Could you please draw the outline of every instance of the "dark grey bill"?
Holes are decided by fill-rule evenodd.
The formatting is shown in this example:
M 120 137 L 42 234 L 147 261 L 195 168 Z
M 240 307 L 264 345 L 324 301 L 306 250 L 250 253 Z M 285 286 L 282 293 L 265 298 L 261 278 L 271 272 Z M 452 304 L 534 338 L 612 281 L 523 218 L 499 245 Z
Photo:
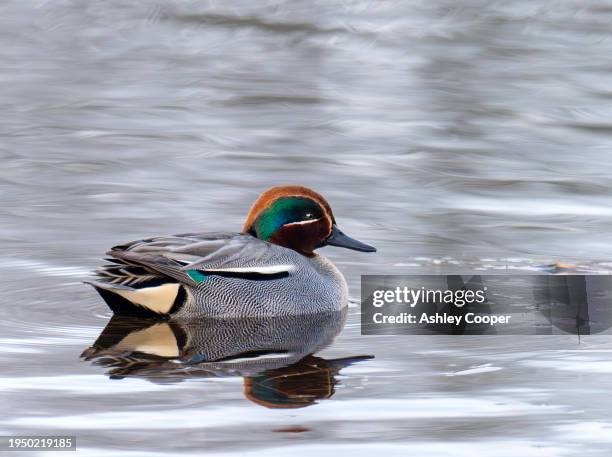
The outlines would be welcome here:
M 326 243 L 327 245 L 336 246 L 363 252 L 376 252 L 376 248 L 374 247 L 354 239 L 346 235 L 334 224 L 332 227 L 332 231 L 331 235 L 327 238 Z

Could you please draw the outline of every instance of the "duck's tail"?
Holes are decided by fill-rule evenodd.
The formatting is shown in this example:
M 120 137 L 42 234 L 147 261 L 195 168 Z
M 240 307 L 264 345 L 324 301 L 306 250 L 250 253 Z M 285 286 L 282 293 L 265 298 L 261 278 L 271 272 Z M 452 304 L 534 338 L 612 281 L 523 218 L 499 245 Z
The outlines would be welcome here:
M 101 281 L 85 281 L 85 283 L 92 285 L 115 314 L 119 315 L 145 317 L 165 317 L 178 311 L 183 305 L 187 298 L 187 292 L 184 285 L 177 282 L 167 282 L 157 285 L 145 287 L 133 287 Z

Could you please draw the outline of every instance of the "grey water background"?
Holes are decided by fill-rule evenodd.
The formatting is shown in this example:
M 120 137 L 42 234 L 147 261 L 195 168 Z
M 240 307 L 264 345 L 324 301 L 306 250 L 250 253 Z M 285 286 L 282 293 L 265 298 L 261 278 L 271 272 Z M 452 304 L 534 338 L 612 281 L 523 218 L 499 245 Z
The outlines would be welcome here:
M 375 358 L 343 369 L 334 396 L 301 410 L 266 409 L 243 398 L 241 378 L 194 379 L 179 383 L 108 379 L 102 368 L 79 360 L 79 353 L 94 341 L 111 314 L 93 291 L 81 284 L 111 244 L 146 236 L 187 231 L 239 230 L 247 209 L 260 191 L 274 184 L 297 183 L 313 187 L 329 199 L 343 231 L 380 248 L 374 256 L 331 248 L 323 250 L 346 275 L 353 298 L 358 299 L 360 274 L 422 274 L 541 270 L 540 265 L 567 261 L 589 271 L 607 272 L 612 264 L 611 104 L 612 5 L 604 1 L 358 1 L 106 2 L 4 0 L 0 5 L 0 278 L 3 295 L 0 310 L 0 433 L 5 434 L 76 434 L 81 455 L 167 456 L 177 453 L 223 455 L 368 455 L 375 449 L 388 455 L 515 456 L 608 455 L 612 444 L 610 385 L 612 342 L 608 337 L 563 336 L 507 338 L 400 336 L 361 337 L 357 307 L 353 305 L 343 334 L 321 355 L 332 358 L 371 353 Z

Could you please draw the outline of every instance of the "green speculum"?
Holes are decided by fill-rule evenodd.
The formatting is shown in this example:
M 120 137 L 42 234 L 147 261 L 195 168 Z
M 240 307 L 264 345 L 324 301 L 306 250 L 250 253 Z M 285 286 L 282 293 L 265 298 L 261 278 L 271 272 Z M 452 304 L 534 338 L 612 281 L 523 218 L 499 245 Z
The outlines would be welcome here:
M 195 270 L 186 270 L 187 274 L 197 283 L 203 282 L 207 277 L 208 276 L 199 271 Z

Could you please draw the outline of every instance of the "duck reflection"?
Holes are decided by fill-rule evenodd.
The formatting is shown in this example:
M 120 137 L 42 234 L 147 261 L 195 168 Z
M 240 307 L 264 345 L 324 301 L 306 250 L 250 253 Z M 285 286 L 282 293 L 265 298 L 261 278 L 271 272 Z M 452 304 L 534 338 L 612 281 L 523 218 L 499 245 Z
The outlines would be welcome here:
M 335 359 L 327 359 L 312 355 L 329 345 L 344 326 L 347 308 L 340 312 L 269 318 L 205 319 L 194 321 L 160 321 L 118 316 L 113 316 L 94 344 L 82 353 L 84 359 L 109 369 L 107 373 L 111 378 L 140 377 L 155 382 L 179 382 L 189 378 L 204 377 L 240 376 L 244 377 L 244 394 L 250 401 L 271 408 L 296 408 L 308 406 L 319 400 L 332 397 L 337 382 L 336 377 L 341 369 L 372 356 L 357 356 Z

